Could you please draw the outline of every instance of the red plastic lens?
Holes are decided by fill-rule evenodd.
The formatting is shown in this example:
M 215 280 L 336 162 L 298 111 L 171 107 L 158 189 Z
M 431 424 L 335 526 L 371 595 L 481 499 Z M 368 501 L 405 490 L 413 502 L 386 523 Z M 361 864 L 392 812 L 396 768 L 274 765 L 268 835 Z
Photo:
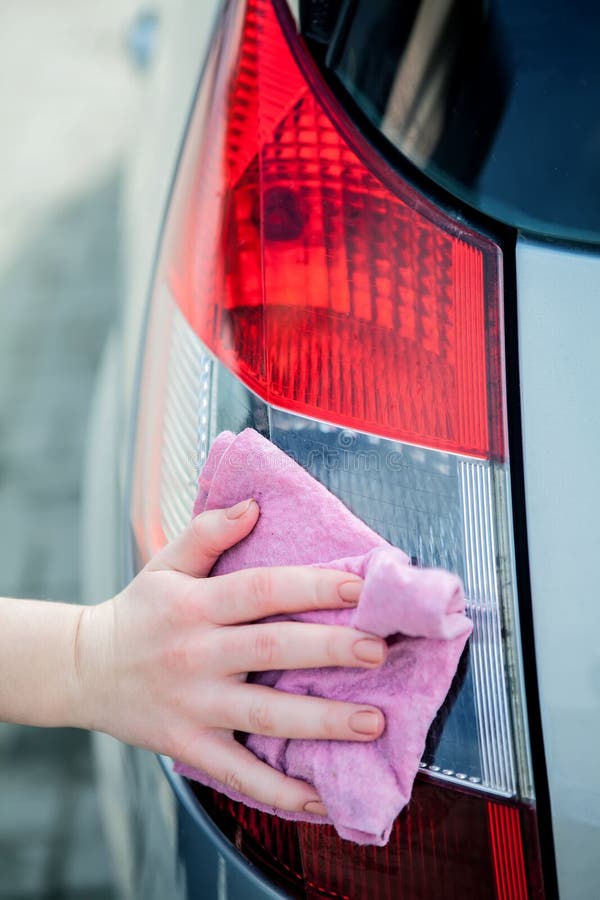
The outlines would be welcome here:
M 488 803 L 488 815 L 490 842 L 494 864 L 497 894 L 501 900 L 518 900 L 528 897 L 525 869 L 522 846 L 522 838 L 520 820 L 517 809 L 493 803 Z
M 332 827 L 290 823 L 234 803 L 222 795 L 194 784 L 203 805 L 227 835 L 248 858 L 257 863 L 292 894 L 311 900 L 322 897 L 344 900 L 392 900 L 396 898 L 438 900 L 442 897 L 473 900 L 523 900 L 543 897 L 538 857 L 528 860 L 526 875 L 521 823 L 527 824 L 533 814 L 527 809 L 496 802 L 479 795 L 418 781 L 415 785 L 411 802 L 396 821 L 387 847 L 361 847 L 341 840 Z
M 329 422 L 431 447 L 482 457 L 502 457 L 502 424 L 497 395 L 500 379 L 498 340 L 498 295 L 500 252 L 495 243 L 457 223 L 408 186 L 374 153 L 349 122 L 322 99 L 327 95 L 296 39 L 293 52 L 271 1 L 250 0 L 242 24 L 231 19 L 215 58 L 219 60 L 196 129 L 206 137 L 201 152 L 193 139 L 182 169 L 193 169 L 192 179 L 182 178 L 174 214 L 176 238 L 168 269 L 171 287 L 183 312 L 206 345 L 253 390 L 271 404 Z M 241 27 L 240 52 L 232 51 Z

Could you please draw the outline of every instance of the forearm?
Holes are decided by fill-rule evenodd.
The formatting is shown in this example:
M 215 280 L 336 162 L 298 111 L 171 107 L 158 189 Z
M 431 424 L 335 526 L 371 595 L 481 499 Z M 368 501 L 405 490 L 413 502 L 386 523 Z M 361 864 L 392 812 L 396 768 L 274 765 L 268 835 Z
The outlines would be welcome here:
M 5 598 L 0 598 L 0 721 L 42 726 L 78 726 L 82 707 L 77 657 L 77 637 L 80 617 L 84 607 L 61 603 Z

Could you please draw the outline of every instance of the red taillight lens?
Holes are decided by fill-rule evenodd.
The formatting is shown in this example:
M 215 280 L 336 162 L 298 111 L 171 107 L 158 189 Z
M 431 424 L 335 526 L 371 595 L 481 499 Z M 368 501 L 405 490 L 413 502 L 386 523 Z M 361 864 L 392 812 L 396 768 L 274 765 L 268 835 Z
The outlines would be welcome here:
M 341 840 L 331 826 L 294 825 L 245 807 L 241 808 L 220 794 L 198 787 L 198 796 L 233 842 L 254 861 L 269 869 L 275 878 L 290 892 L 308 900 L 324 897 L 349 900 L 394 900 L 398 898 L 480 900 L 521 900 L 543 896 L 537 862 L 537 848 L 534 841 L 534 859 L 524 860 L 523 833 L 529 834 L 535 817 L 527 808 L 520 809 L 479 796 L 426 783 L 416 783 L 409 807 L 397 819 L 387 847 L 356 846 Z
M 201 241 L 178 241 L 170 262 L 170 286 L 184 314 L 206 346 L 263 399 L 284 409 L 408 442 L 485 458 L 502 456 L 502 421 L 498 421 L 488 391 L 499 382 L 498 323 L 499 250 L 493 242 L 467 230 L 419 195 L 380 160 L 346 120 L 341 119 L 319 99 L 291 49 L 270 1 L 250 0 L 243 23 L 239 56 L 218 71 L 203 126 L 211 132 L 190 192 L 188 183 L 177 201 L 185 234 L 203 235 Z

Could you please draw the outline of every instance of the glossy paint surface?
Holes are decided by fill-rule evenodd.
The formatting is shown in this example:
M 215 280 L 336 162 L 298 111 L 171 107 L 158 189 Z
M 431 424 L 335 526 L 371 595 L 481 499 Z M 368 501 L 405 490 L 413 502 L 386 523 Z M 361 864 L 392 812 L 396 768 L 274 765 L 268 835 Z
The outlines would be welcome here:
M 600 675 L 598 577 L 600 482 L 598 475 L 598 451 L 600 431 L 598 335 L 600 331 L 600 258 L 595 255 L 521 241 L 516 254 L 519 297 L 519 330 L 525 482 L 535 646 L 561 900 L 584 900 L 598 895 L 600 884 L 600 759 L 597 749 L 600 741 Z
M 366 114 L 394 145 L 430 178 L 472 206 L 501 221 L 542 234 L 600 241 L 600 168 L 597 163 L 600 150 L 600 56 L 597 49 L 600 24 L 600 8 L 590 0 L 559 2 L 507 0 L 415 0 L 400 4 L 392 0 L 361 0 L 342 5 L 327 56 L 327 65 Z

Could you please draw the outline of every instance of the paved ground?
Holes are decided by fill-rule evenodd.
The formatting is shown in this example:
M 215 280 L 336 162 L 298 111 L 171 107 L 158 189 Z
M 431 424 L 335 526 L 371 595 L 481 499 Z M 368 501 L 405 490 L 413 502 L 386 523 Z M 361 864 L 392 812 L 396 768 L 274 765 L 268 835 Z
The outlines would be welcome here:
M 117 0 L 95 4 L 72 0 L 4 0 L 0 7 L 0 116 L 4 132 L 0 148 L 0 594 L 78 600 L 78 513 L 80 472 L 91 388 L 103 341 L 118 301 L 118 200 L 122 154 L 139 87 L 123 50 L 123 37 L 134 4 Z M 88 735 L 75 731 L 27 729 L 0 725 L 0 900 L 111 898 L 115 896 L 92 783 Z

